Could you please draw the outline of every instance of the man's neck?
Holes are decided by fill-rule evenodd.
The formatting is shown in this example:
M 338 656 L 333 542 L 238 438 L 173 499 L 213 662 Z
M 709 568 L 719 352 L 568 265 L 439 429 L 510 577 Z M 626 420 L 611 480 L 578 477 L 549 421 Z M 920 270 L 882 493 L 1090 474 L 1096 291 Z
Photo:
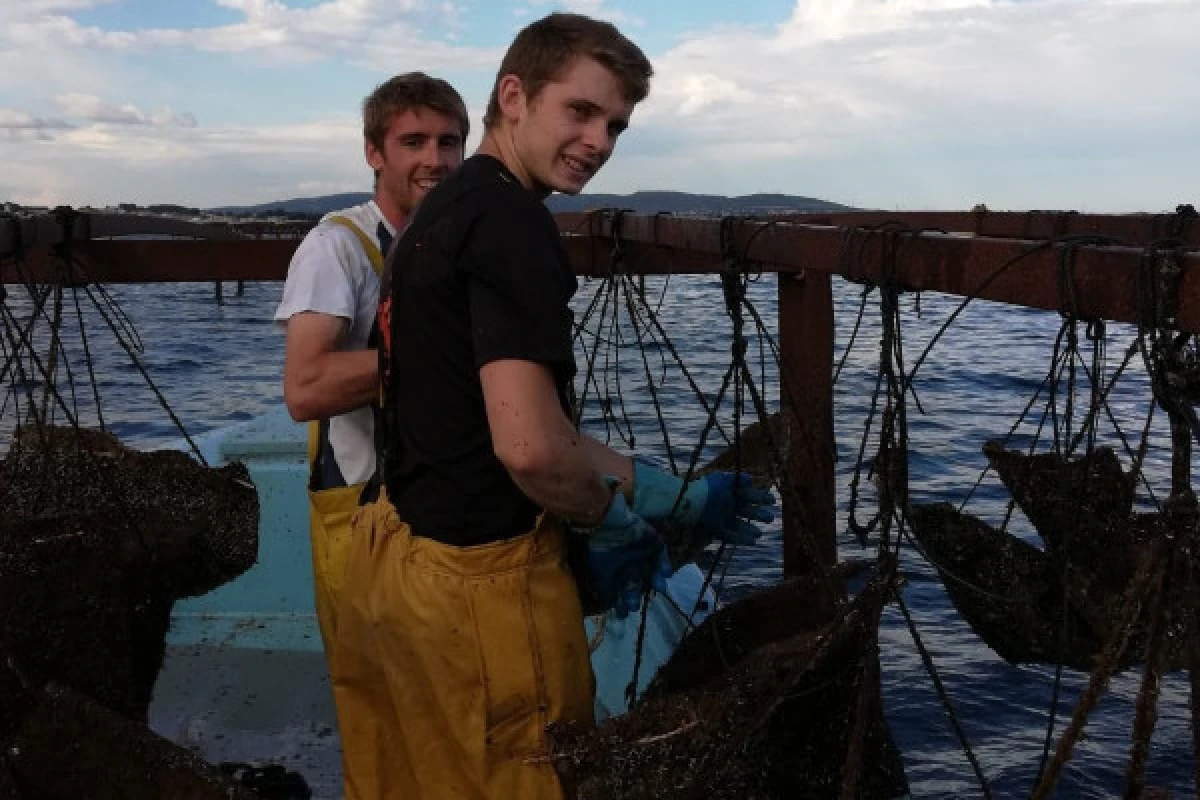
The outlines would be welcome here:
M 532 177 L 517 158 L 511 139 L 502 125 L 486 132 L 476 154 L 488 155 L 502 162 L 524 187 L 543 199 L 549 194 L 548 190 L 535 185 Z
M 380 190 L 376 190 L 373 199 L 386 221 L 391 225 L 393 231 L 402 231 L 408 218 L 408 213 L 401 209 L 394 203 Z

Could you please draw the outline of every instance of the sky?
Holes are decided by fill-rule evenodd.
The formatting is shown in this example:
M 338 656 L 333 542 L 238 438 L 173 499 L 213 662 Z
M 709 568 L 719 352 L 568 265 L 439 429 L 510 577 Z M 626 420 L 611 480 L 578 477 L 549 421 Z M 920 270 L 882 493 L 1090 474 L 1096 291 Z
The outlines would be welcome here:
M 587 191 L 672 190 L 731 195 L 778 191 L 878 209 L 1071 209 L 1096 212 L 1167 211 L 1200 198 L 1200 0 L 469 0 L 0 0 L 0 202 L 82 205 L 171 203 L 212 207 L 370 189 L 371 175 L 362 158 L 361 99 L 392 74 L 418 69 L 451 81 L 467 99 L 475 143 L 500 56 L 521 26 L 553 10 L 568 9 L 613 21 L 646 52 L 656 69 L 649 98 L 638 107 L 611 160 Z

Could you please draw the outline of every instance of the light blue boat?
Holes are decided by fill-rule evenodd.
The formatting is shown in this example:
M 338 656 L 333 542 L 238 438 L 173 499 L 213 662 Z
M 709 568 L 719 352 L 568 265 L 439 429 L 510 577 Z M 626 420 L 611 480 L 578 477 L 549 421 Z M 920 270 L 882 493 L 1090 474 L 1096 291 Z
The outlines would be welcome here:
M 215 431 L 196 441 L 207 462 L 215 466 L 237 460 L 246 464 L 260 494 L 259 563 L 238 579 L 206 595 L 176 603 L 167 642 L 167 654 L 149 713 L 151 728 L 213 762 L 277 763 L 304 775 L 317 799 L 341 797 L 340 748 L 331 691 L 314 610 L 306 488 L 306 430 L 281 408 L 240 425 Z M 710 590 L 697 605 L 704 578 L 697 567 L 689 564 L 669 581 L 670 600 L 660 597 L 651 602 L 638 684 L 640 692 L 677 645 L 688 628 L 678 609 L 697 610 L 694 623 L 702 621 L 715 601 Z M 639 615 L 625 619 L 599 618 L 586 620 L 597 684 L 596 712 L 599 719 L 624 712 L 626 687 L 632 681 Z

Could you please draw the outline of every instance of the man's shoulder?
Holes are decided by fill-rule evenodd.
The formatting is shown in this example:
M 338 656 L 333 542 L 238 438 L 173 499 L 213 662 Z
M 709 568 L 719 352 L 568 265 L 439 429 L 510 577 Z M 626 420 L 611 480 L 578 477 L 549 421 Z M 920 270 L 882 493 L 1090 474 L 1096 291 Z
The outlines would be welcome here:
M 381 212 L 372 198 L 364 203 L 326 213 L 318 223 L 318 227 L 325 226 L 334 226 L 345 227 L 335 221 L 339 218 L 350 220 L 368 233 L 374 230 L 382 218 Z
M 545 208 L 536 195 L 524 188 L 498 160 L 489 156 L 475 155 L 465 161 L 462 166 L 439 184 L 425 201 L 431 207 L 455 201 L 475 212 L 488 212 L 517 210 L 527 212 Z M 439 199 L 430 203 L 436 193 Z
M 302 263 L 309 269 L 329 269 L 334 268 L 355 273 L 372 271 L 369 258 L 357 233 L 343 223 L 336 221 L 340 217 L 349 220 L 373 240 L 381 217 L 375 203 L 369 202 L 326 214 L 305 236 L 292 257 L 293 268 Z
M 324 219 L 307 233 L 293 255 L 293 264 L 299 260 L 318 259 L 322 260 L 343 261 L 356 258 L 356 252 L 361 248 L 354 233 L 343 225 Z
M 310 239 L 317 240 L 328 237 L 331 242 L 339 243 L 357 241 L 357 234 L 345 225 L 344 221 L 348 221 L 365 234 L 374 240 L 376 231 L 382 218 L 381 214 L 372 200 L 362 204 L 330 212 L 323 216 L 305 238 L 306 241 Z

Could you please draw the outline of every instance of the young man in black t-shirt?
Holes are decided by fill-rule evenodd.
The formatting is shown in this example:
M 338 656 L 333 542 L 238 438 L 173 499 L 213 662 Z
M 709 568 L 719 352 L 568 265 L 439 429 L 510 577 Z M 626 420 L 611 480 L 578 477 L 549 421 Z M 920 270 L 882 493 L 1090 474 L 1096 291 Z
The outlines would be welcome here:
M 378 790 L 347 785 L 347 800 L 458 798 L 477 800 L 560 800 L 544 729 L 553 721 L 589 722 L 593 712 L 593 682 L 576 578 L 566 564 L 564 524 L 583 530 L 587 538 L 587 589 L 621 614 L 635 609 L 647 584 L 664 573 L 663 544 L 646 520 L 670 517 L 728 541 L 751 541 L 758 532 L 745 518 L 765 519 L 764 498 L 727 473 L 689 483 L 634 461 L 575 431 L 566 400 L 574 369 L 570 299 L 576 285 L 543 197 L 553 190 L 576 194 L 605 162 L 647 89 L 652 68 L 642 52 L 612 26 L 574 14 L 552 14 L 521 31 L 501 65 L 485 121 L 486 135 L 478 153 L 431 191 L 392 253 L 380 311 L 383 399 L 379 428 L 383 483 L 379 499 L 359 511 L 346 575 L 333 680 L 337 698 L 386 731 L 392 747 L 386 762 L 363 764 L 376 753 L 345 751 L 354 773 L 376 772 Z

